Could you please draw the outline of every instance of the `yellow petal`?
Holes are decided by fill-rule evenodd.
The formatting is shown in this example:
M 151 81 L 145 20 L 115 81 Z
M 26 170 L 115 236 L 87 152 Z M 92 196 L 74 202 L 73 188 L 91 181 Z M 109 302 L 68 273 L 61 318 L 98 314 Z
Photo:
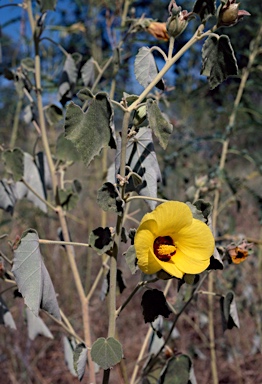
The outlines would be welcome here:
M 155 237 L 151 231 L 147 229 L 142 229 L 140 228 L 137 232 L 135 236 L 134 243 L 139 267 L 143 272 L 147 274 L 151 274 L 155 273 L 161 269 L 158 260 L 155 256 L 153 252 L 153 245 Z M 150 225 L 150 223 L 148 222 L 145 224 Z
M 192 257 L 190 257 L 182 252 L 178 249 L 176 253 L 172 258 L 177 268 L 183 272 L 183 273 L 194 274 L 200 273 L 207 269 L 210 263 L 210 258 L 209 258 L 205 260 L 200 260 L 196 258 Z
M 172 276 L 176 277 L 181 279 L 183 277 L 184 273 L 179 269 L 174 261 L 175 260 L 175 256 L 174 256 L 169 260 L 171 261 L 166 262 L 158 260 L 160 267 L 160 269 L 162 269 L 166 272 Z
M 193 219 L 192 224 L 188 226 L 181 229 L 178 234 L 176 234 L 175 240 L 177 248 L 184 254 L 191 258 L 199 261 L 208 260 L 212 255 L 214 251 L 215 241 L 212 233 L 208 226 L 204 223 L 197 219 Z
M 157 222 L 158 226 L 158 232 L 157 236 L 171 236 L 177 232 L 179 232 L 183 227 L 188 226 L 192 223 L 192 214 L 189 208 L 185 203 L 174 201 L 171 201 L 160 204 L 155 210 L 148 214 L 153 219 Z

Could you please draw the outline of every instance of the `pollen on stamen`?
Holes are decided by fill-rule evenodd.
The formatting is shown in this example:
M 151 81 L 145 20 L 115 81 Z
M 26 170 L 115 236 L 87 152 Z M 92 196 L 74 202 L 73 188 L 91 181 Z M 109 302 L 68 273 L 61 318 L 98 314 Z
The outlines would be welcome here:
M 159 260 L 164 261 L 166 262 L 170 260 L 172 256 L 176 253 L 176 247 L 173 243 L 173 241 L 171 237 L 167 236 L 163 237 L 159 237 L 155 240 L 154 245 L 154 252 L 156 256 Z

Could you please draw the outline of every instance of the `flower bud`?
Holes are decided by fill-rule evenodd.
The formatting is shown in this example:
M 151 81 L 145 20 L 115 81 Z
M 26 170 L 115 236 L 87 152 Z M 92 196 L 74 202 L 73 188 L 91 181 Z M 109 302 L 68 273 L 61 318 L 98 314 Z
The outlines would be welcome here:
M 188 22 L 184 17 L 187 13 L 187 11 L 180 11 L 180 12 L 176 14 L 171 16 L 168 18 L 166 27 L 168 32 L 169 36 L 176 38 L 177 37 L 184 31 L 188 24 Z
M 161 40 L 165 40 L 165 41 L 169 40 L 169 37 L 166 28 L 166 23 L 158 22 L 152 21 L 147 28 L 147 31 L 156 38 Z
M 222 3 L 221 5 L 218 9 L 218 20 L 217 27 L 226 26 L 232 26 L 236 24 L 241 18 L 246 15 L 249 17 L 250 13 L 244 10 L 239 10 L 240 3 L 236 3 L 236 0 L 229 0 L 223 5 Z

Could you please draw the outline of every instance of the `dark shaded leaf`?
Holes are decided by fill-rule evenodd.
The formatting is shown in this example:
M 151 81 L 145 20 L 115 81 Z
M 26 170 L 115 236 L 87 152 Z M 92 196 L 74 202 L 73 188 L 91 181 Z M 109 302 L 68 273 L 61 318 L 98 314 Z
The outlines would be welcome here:
M 205 22 L 210 16 L 215 15 L 216 9 L 216 0 L 196 0 L 196 1 L 193 8 L 193 12 L 199 15 L 201 19 L 202 22 Z
M 177 356 L 174 356 L 169 359 L 166 364 L 162 372 L 161 373 L 159 380 L 159 384 L 188 384 L 190 376 L 190 371 L 192 363 L 190 359 L 187 355 L 181 355 Z
M 37 232 L 33 229 L 29 229 L 22 234 L 21 240 L 14 252 L 14 261 L 12 269 L 18 288 L 24 299 L 25 303 L 36 316 L 38 316 L 40 308 L 45 310 L 56 318 L 60 320 L 60 313 L 55 291 L 50 277 L 42 258 L 39 247 L 39 240 Z
M 171 312 L 167 304 L 164 294 L 160 291 L 156 289 L 152 289 L 154 290 L 148 290 L 143 294 L 141 304 L 143 308 L 143 314 L 145 323 L 149 322 L 153 322 L 160 314 L 166 318 L 167 318 Z
M 214 251 L 214 252 L 210 259 L 210 264 L 207 270 L 222 270 L 224 267 L 224 265 L 221 257 L 216 247 Z
M 44 191 L 44 196 L 47 197 L 47 190 L 52 190 L 52 180 L 50 171 L 46 156 L 44 152 L 38 152 L 35 156 L 35 163 L 38 169 L 38 170 L 42 184 Z
M 232 329 L 235 325 L 235 327 L 240 328 L 239 319 L 235 300 L 235 296 L 233 292 L 231 291 L 227 293 L 225 297 L 221 297 L 220 301 L 220 305 L 222 318 L 222 322 L 223 330 Z
M 0 297 L 0 324 L 3 324 L 5 327 L 9 327 L 11 329 L 15 330 L 17 329 L 13 318 L 11 313 L 8 308 L 5 302 L 1 296 Z
M 132 274 L 134 274 L 138 269 L 137 262 L 136 253 L 134 245 L 131 245 L 128 249 L 124 254 L 126 262 Z
M 151 99 L 148 99 L 146 104 L 147 112 L 147 116 L 149 123 L 149 125 L 152 130 L 156 136 L 159 140 L 159 142 L 162 148 L 166 149 L 168 142 L 169 137 L 173 130 L 173 125 L 169 123 L 163 115 L 161 111 L 158 106 L 156 101 Z
M 29 57 L 27 58 L 25 58 L 21 60 L 21 66 L 25 69 L 30 72 L 35 72 L 35 63 L 33 59 Z
M 202 67 L 201 74 L 202 74 L 208 77 L 209 84 L 211 89 L 213 89 L 225 80 L 230 76 L 234 76 L 238 74 L 238 68 L 236 59 L 228 36 L 224 35 L 211 34 L 206 40 L 203 46 L 202 51 Z
M 194 202 L 194 204 L 196 207 L 202 214 L 205 220 L 205 223 L 208 224 L 209 224 L 211 212 L 212 211 L 212 207 L 211 203 L 205 201 L 201 199 L 198 200 Z
M 63 116 L 63 112 L 61 108 L 54 104 L 49 104 L 49 105 L 45 107 L 44 111 L 46 118 L 48 122 L 51 126 L 58 123 L 58 122 L 62 120 Z
M 122 216 L 123 212 L 124 202 L 121 198 L 119 193 L 117 193 L 116 188 L 112 183 L 106 181 L 98 191 L 97 198 L 98 205 L 105 211 L 110 211 L 118 213 L 119 216 Z
M 51 339 L 53 339 L 53 335 L 52 334 L 41 318 L 34 315 L 32 311 L 28 308 L 26 308 L 27 325 L 28 335 L 28 336 L 30 340 L 34 340 L 38 335 L 41 335 Z
M 40 8 L 41 12 L 45 12 L 49 10 L 55 10 L 56 6 L 56 4 L 57 0 L 37 0 L 37 1 L 40 6 Z
M 60 160 L 70 162 L 75 162 L 80 160 L 80 155 L 79 153 L 71 141 L 66 139 L 64 133 L 61 133 L 58 138 L 56 144 L 56 157 Z
M 113 111 L 108 97 L 106 93 L 98 93 L 90 102 L 87 112 L 83 112 L 81 108 L 72 102 L 67 107 L 65 122 L 65 137 L 72 141 L 86 165 L 89 165 L 95 156 L 99 154 L 102 148 L 108 145 L 115 149 L 115 141 L 113 137 Z
M 154 80 L 158 73 L 158 69 L 153 55 L 148 47 L 142 47 L 141 49 L 140 47 L 138 54 L 136 55 L 135 62 L 135 75 L 138 82 L 145 88 Z M 162 79 L 156 86 L 162 90 L 164 90 L 164 84 Z
M 67 188 L 69 189 L 59 189 L 58 192 L 59 200 L 62 207 L 67 211 L 74 209 L 77 205 L 79 198 L 78 194 L 73 191 L 72 188 Z
M 3 159 L 5 163 L 6 167 L 6 171 L 11 173 L 13 176 L 13 180 L 17 181 L 21 180 L 24 174 L 24 155 L 23 151 L 19 148 L 16 148 L 12 150 L 7 150 L 3 152 Z
M 105 370 L 110 368 L 120 362 L 123 356 L 123 352 L 121 344 L 113 337 L 106 338 L 100 338 L 95 341 L 92 346 L 91 351 L 91 356 L 93 361 L 98 364 L 101 368 Z
M 113 245 L 113 241 L 110 230 L 107 226 L 106 228 L 99 227 L 97 229 L 93 230 L 90 234 L 89 239 L 89 243 L 92 248 L 99 254 L 97 255 L 102 255 L 111 249 Z
M 81 343 L 76 345 L 73 355 L 74 368 L 77 374 L 79 381 L 81 381 L 84 375 L 86 366 L 87 354 L 87 349 L 85 345 L 86 344 Z
M 13 214 L 14 208 L 17 198 L 16 199 L 15 187 L 14 183 L 10 182 L 10 184 L 7 180 L 3 179 L 4 180 L 0 180 L 0 208 L 5 210 L 6 212 L 10 212 L 11 216 Z

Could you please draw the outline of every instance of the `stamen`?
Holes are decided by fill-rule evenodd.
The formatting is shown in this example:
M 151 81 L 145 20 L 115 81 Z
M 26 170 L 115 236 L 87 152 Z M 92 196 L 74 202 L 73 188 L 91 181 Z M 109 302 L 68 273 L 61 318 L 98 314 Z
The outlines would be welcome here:
M 164 237 L 159 237 L 155 239 L 154 244 L 154 252 L 157 258 L 162 261 L 169 261 L 171 258 L 176 252 L 176 247 L 173 243 L 173 241 L 171 237 L 170 236 L 166 236 Z

